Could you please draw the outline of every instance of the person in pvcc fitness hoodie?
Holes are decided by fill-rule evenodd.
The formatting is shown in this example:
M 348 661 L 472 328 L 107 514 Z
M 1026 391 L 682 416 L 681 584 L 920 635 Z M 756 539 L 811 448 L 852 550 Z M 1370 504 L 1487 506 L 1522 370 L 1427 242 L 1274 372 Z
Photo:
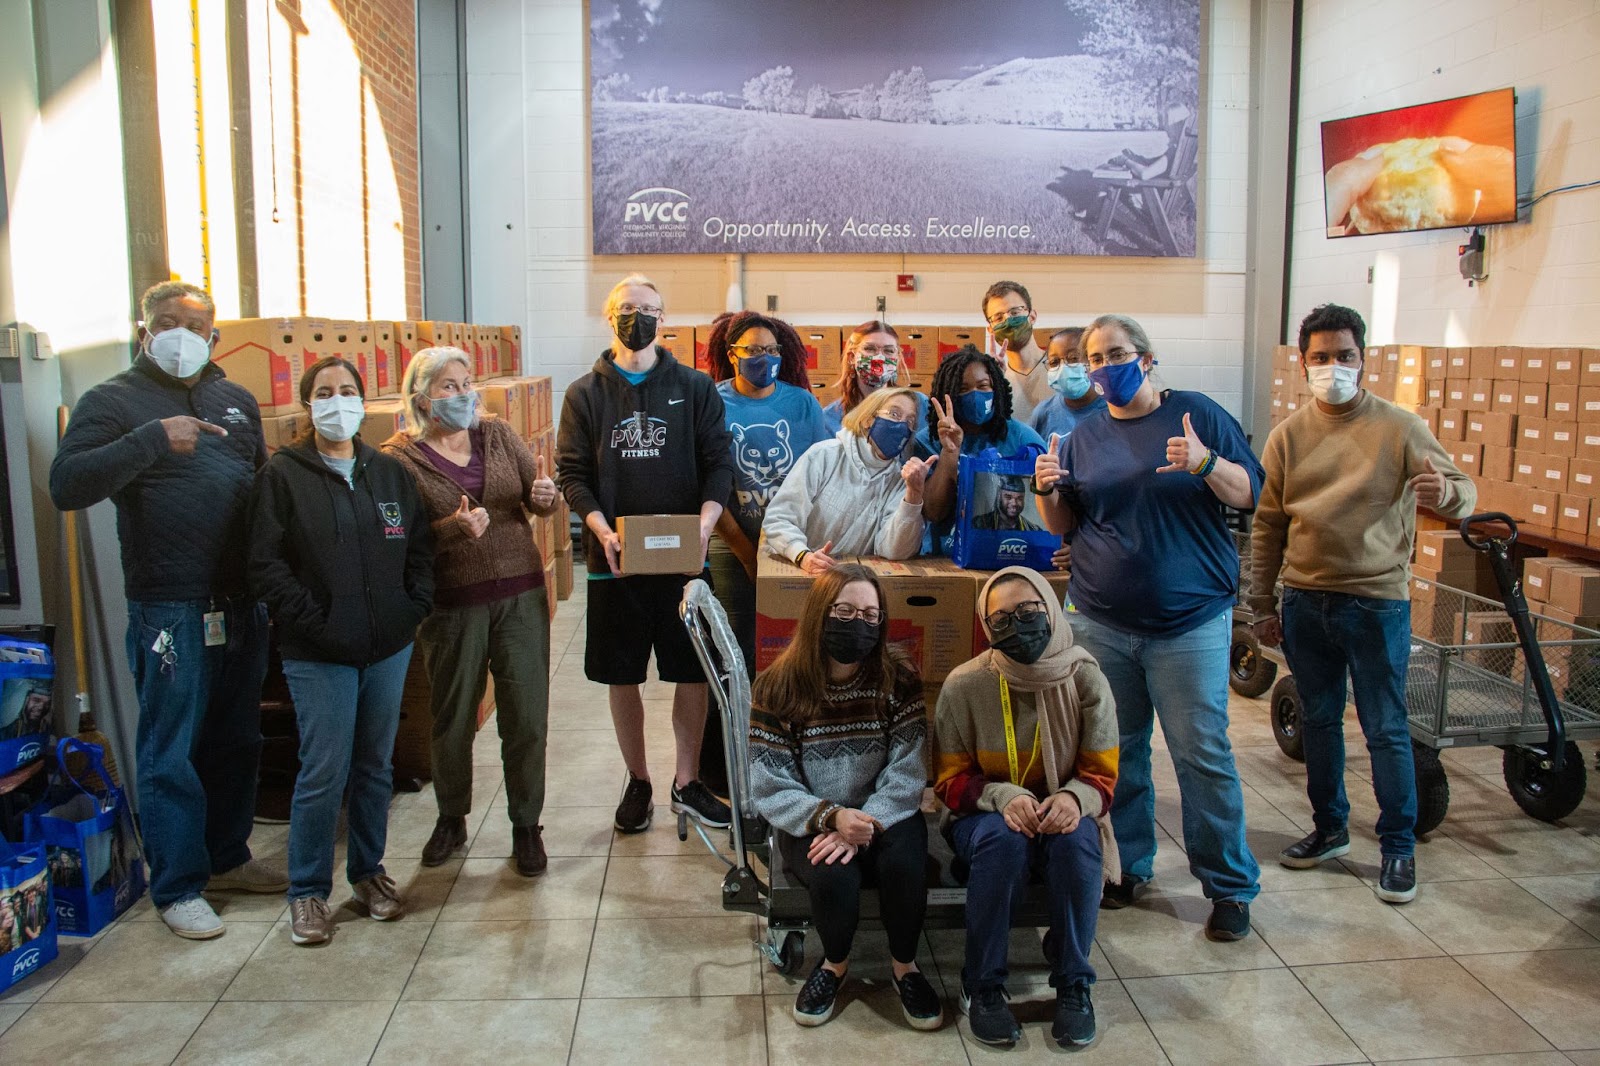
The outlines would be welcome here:
M 610 710 L 628 775 L 614 823 L 620 832 L 641 832 L 649 827 L 653 811 L 652 786 L 645 756 L 642 686 L 652 648 L 661 680 L 675 683 L 673 714 L 677 771 L 671 787 L 671 808 L 715 828 L 729 825 L 729 809 L 697 779 L 707 704 L 706 679 L 677 611 L 685 583 L 701 574 L 620 576 L 617 516 L 645 514 L 698 514 L 702 566 L 712 534 L 733 486 L 734 470 L 723 402 L 710 377 L 682 365 L 654 341 L 664 302 L 655 284 L 637 273 L 621 280 L 606 298 L 605 315 L 616 337 L 587 374 L 568 387 L 560 420 L 558 451 L 561 487 L 572 510 L 583 518 L 585 559 L 589 577 L 585 671 L 589 680 L 608 685 Z

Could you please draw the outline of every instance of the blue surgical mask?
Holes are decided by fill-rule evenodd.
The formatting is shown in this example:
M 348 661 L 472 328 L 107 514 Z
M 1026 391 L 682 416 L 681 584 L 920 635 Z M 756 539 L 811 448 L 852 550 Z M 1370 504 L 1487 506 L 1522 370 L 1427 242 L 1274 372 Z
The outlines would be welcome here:
M 891 459 L 899 456 L 912 436 L 913 430 L 908 424 L 879 416 L 874 421 L 868 432 L 868 438 L 883 456 Z
M 1136 358 L 1121 364 L 1108 364 L 1091 371 L 1089 376 L 1111 406 L 1124 407 L 1131 403 L 1145 381 L 1146 375 L 1142 358 Z
M 1080 363 L 1067 363 L 1063 362 L 1047 369 L 1047 380 L 1053 391 L 1064 398 L 1074 400 L 1082 398 L 1089 390 L 1092 384 L 1087 367 Z
M 973 426 L 980 426 L 988 422 L 994 411 L 994 392 L 990 390 L 979 390 L 963 393 L 957 397 L 957 413 L 959 420 Z
M 739 375 L 754 388 L 763 389 L 772 385 L 776 380 L 782 357 L 778 355 L 747 357 L 737 363 Z
M 478 395 L 475 390 L 460 393 L 452 396 L 430 398 L 429 413 L 436 422 L 452 430 L 472 429 L 478 423 Z

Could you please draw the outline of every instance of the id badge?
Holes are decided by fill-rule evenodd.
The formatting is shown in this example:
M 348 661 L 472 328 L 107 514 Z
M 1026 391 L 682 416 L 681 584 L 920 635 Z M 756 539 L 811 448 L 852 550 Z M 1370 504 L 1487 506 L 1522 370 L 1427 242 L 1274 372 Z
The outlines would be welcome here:
M 203 614 L 204 634 L 204 646 L 213 647 L 225 645 L 227 641 L 225 627 L 225 614 L 221 611 L 211 611 Z

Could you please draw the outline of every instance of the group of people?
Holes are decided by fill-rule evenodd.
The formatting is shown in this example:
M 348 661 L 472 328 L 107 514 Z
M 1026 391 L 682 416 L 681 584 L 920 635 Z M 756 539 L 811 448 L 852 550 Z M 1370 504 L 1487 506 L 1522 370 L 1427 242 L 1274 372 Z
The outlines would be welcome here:
M 47 887 L 41 879 L 0 895 L 0 957 L 41 936 L 51 920 Z

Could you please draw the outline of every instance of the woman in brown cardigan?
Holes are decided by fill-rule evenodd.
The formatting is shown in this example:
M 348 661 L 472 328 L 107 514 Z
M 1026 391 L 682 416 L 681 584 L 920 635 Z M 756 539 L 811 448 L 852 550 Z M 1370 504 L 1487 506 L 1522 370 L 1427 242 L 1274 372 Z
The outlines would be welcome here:
M 548 865 L 539 823 L 544 799 L 548 708 L 549 620 L 543 565 L 528 523 L 528 515 L 548 516 L 558 505 L 555 485 L 514 430 L 503 421 L 481 418 L 467 353 L 448 347 L 418 351 L 401 384 L 408 415 L 407 428 L 382 446 L 411 470 L 430 518 L 435 545 L 435 608 L 416 635 L 430 679 L 433 720 L 431 759 L 439 818 L 422 855 L 423 866 L 439 866 L 467 842 L 465 817 L 470 811 L 475 713 L 492 671 L 516 871 L 526 877 L 541 874 Z

